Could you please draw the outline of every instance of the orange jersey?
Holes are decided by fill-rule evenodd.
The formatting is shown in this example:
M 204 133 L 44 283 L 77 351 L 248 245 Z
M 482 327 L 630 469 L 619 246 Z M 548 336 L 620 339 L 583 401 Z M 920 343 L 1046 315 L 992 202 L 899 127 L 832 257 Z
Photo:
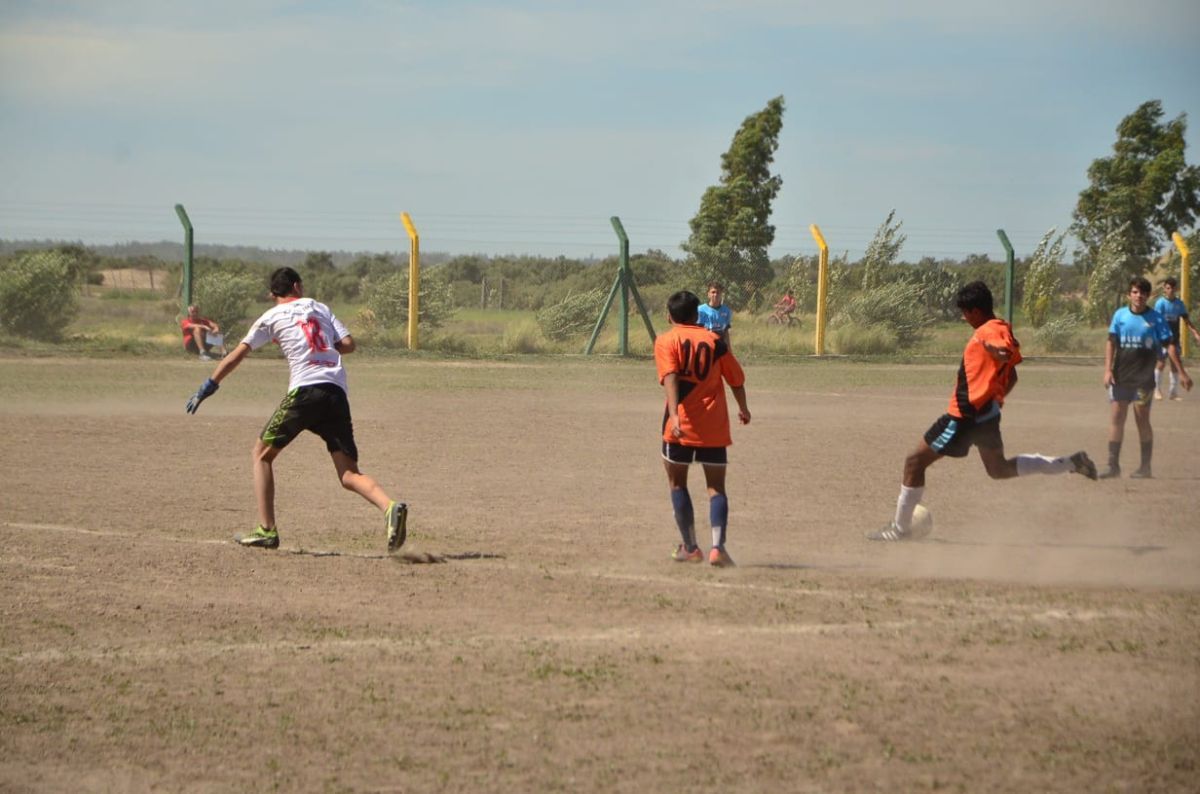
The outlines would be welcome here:
M 659 383 L 664 383 L 667 375 L 674 373 L 678 378 L 678 410 L 683 436 L 675 439 L 668 426 L 668 412 L 664 412 L 663 439 L 669 442 L 694 447 L 724 447 L 732 444 L 724 383 L 734 387 L 744 386 L 745 376 L 739 363 L 719 335 L 698 325 L 673 325 L 668 331 L 656 339 L 654 351 Z
M 977 328 L 965 348 L 958 372 L 955 388 L 951 396 L 947 413 L 956 418 L 975 418 L 992 400 L 1001 406 L 1015 375 L 1014 368 L 1022 359 L 1019 346 L 1009 323 L 994 317 Z M 995 348 L 1007 350 L 1010 354 L 1007 360 L 1001 362 L 984 346 L 985 342 Z

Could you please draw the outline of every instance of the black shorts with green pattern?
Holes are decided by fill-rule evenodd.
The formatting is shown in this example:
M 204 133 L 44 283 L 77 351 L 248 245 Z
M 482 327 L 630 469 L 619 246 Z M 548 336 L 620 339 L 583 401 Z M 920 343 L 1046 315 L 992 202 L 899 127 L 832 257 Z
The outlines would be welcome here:
M 357 462 L 358 454 L 354 438 L 350 409 L 347 396 L 339 386 L 329 383 L 294 388 L 287 394 L 266 425 L 260 437 L 265 444 L 281 449 L 285 447 L 304 430 L 312 431 L 323 439 L 329 452 L 342 452 Z

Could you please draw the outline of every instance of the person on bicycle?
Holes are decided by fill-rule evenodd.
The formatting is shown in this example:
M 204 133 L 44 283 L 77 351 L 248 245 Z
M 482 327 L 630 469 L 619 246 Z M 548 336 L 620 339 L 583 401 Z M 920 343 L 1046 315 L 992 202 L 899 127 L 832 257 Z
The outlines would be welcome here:
M 793 291 L 789 288 L 781 299 L 774 307 L 773 317 L 781 324 L 790 324 L 797 306 Z

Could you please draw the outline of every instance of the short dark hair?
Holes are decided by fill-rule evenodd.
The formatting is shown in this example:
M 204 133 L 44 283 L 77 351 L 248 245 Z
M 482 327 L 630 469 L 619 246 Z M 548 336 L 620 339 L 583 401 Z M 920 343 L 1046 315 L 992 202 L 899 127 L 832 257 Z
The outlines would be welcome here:
M 993 295 L 984 281 L 973 281 L 959 289 L 956 295 L 956 306 L 961 310 L 980 309 L 991 314 L 994 310 Z
M 1142 276 L 1136 276 L 1130 279 L 1129 284 L 1131 290 L 1136 286 L 1144 295 L 1150 295 L 1152 290 L 1151 284 L 1149 280 Z
M 297 271 L 290 267 L 285 266 L 277 269 L 270 275 L 270 288 L 272 296 L 282 297 L 288 295 L 292 290 L 295 284 L 303 282 Z
M 669 314 L 673 322 L 681 324 L 697 324 L 700 299 L 692 292 L 684 290 L 673 293 L 667 300 L 667 306 Z
M 1178 280 L 1174 277 L 1168 277 L 1164 279 L 1163 284 L 1165 286 L 1170 286 L 1173 288 L 1179 288 Z
M 706 285 L 706 289 L 711 289 L 715 288 L 721 291 L 725 291 L 722 283 L 718 281 L 711 281 Z

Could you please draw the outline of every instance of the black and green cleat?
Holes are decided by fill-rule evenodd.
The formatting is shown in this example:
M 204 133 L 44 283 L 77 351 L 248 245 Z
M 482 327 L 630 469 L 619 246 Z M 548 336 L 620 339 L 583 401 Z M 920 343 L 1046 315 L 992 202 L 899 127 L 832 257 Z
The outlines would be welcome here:
M 387 548 L 389 552 L 395 552 L 404 544 L 406 537 L 407 504 L 392 501 L 385 512 L 385 519 L 387 535 Z
M 235 538 L 240 545 L 250 547 L 256 547 L 274 549 L 279 546 L 279 539 L 277 529 L 268 529 L 260 525 L 252 533 Z

